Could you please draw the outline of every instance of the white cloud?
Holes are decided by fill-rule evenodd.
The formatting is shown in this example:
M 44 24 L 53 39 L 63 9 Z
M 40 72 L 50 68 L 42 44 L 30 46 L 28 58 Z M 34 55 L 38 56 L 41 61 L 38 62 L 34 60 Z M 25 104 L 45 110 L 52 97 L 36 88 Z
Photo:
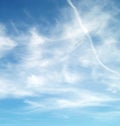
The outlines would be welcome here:
M 111 103 L 115 101 L 117 101 L 120 99 L 115 99 L 106 95 L 98 94 L 100 93 L 95 93 L 87 91 L 80 90 L 82 91 L 80 92 L 76 92 L 78 93 L 72 92 L 70 92 L 74 94 L 67 97 L 69 98 L 64 98 L 66 97 L 65 95 L 63 99 L 62 97 L 60 98 L 48 98 L 44 100 L 39 101 L 41 100 L 37 99 L 37 100 L 32 99 L 34 100 L 26 100 L 25 103 L 27 104 L 30 111 L 41 111 L 52 110 L 57 109 L 57 110 L 61 109 L 72 108 L 74 109 L 79 108 L 83 108 L 97 106 L 95 107 L 105 106 L 107 106 L 105 105 L 110 106 L 106 104 Z
M 45 78 L 41 77 L 42 76 L 30 75 L 32 76 L 28 76 L 27 81 L 27 87 L 30 88 L 34 89 L 34 88 L 39 90 L 41 86 L 42 87 L 45 83 Z
M 24 32 L 24 35 L 15 36 L 12 38 L 5 32 L 5 28 L 2 26 L 0 26 L 0 53 L 1 57 L 4 57 L 4 54 L 10 50 L 14 51 L 14 48 L 16 45 L 22 49 L 22 54 L 20 51 L 20 57 L 17 57 L 19 61 L 18 63 L 12 63 L 8 61 L 5 65 L 4 71 L 2 68 L 0 83 L 0 98 L 13 97 L 19 97 L 25 99 L 26 106 L 36 111 L 41 109 L 46 110 L 73 108 L 86 107 L 109 105 L 109 102 L 113 103 L 118 98 L 117 94 L 120 90 L 119 81 L 119 77 L 111 71 L 117 71 L 119 75 L 119 67 L 120 59 L 119 50 L 116 46 L 117 41 L 118 37 L 114 36 L 112 32 L 107 32 L 111 29 L 108 27 L 108 23 L 113 17 L 108 13 L 103 11 L 99 5 L 96 7 L 90 8 L 90 11 L 82 12 L 79 4 L 77 4 L 78 12 L 83 13 L 81 17 L 82 17 L 84 24 L 80 22 L 79 15 L 77 12 L 76 16 L 71 10 L 70 13 L 71 15 L 70 20 L 64 21 L 63 17 L 59 22 L 59 26 L 54 26 L 51 31 L 51 35 L 48 39 L 48 36 L 41 34 L 37 28 L 31 28 L 26 32 Z M 12 66 L 13 67 L 8 68 L 7 65 Z M 95 39 L 100 38 L 99 42 Z M 114 97 L 112 93 L 116 93 Z M 94 41 L 91 41 L 92 36 Z M 15 57 L 19 55 L 14 54 Z M 84 0 L 82 4 L 85 4 Z M 70 8 L 67 8 L 69 12 Z M 93 42 L 93 45 L 89 42 Z M 114 60 L 115 64 L 112 64 Z M 112 107 L 116 107 L 114 104 Z M 12 70 L 9 68 L 14 68 Z
M 79 83 L 85 79 L 82 74 L 76 73 L 73 71 L 67 70 L 67 68 L 64 68 L 63 70 L 63 74 L 64 82 L 71 83 L 69 84 L 74 84 Z
M 0 58 L 4 56 L 7 52 L 14 48 L 16 45 L 15 41 L 10 38 L 5 32 L 5 30 L 4 26 L 0 26 Z
M 30 31 L 31 36 L 30 37 L 30 46 L 35 47 L 33 46 L 37 47 L 41 45 L 45 42 L 45 37 L 41 36 L 40 36 L 39 32 L 38 34 L 36 28 L 32 28 Z

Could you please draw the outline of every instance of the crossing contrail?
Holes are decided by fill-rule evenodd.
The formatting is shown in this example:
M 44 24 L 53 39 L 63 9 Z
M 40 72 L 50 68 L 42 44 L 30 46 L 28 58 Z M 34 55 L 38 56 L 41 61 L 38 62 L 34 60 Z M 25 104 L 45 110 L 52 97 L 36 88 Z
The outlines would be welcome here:
M 19 34 L 19 30 L 17 28 L 15 24 L 11 19 L 10 22 L 16 33 Z
M 99 57 L 93 43 L 93 41 L 90 35 L 89 34 L 88 30 L 86 28 L 82 22 L 81 18 L 77 9 L 74 4 L 73 4 L 71 0 L 67 0 L 68 4 L 70 5 L 73 10 L 75 14 L 80 27 L 81 28 L 88 39 L 90 43 L 91 48 L 95 56 L 97 61 L 101 67 L 110 72 L 118 76 L 120 76 L 120 73 L 110 68 L 103 63 Z

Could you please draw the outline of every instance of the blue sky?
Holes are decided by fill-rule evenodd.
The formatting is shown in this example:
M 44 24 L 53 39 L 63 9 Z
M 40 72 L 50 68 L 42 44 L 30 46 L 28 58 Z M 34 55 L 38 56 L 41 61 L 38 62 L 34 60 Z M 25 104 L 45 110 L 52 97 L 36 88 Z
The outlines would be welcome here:
M 120 2 L 117 0 L 105 0 L 101 1 L 97 0 L 11 0 L 0 0 L 0 126 L 44 126 L 107 126 L 120 125 L 119 119 L 120 115 L 120 66 L 120 45 L 119 41 L 120 27 Z

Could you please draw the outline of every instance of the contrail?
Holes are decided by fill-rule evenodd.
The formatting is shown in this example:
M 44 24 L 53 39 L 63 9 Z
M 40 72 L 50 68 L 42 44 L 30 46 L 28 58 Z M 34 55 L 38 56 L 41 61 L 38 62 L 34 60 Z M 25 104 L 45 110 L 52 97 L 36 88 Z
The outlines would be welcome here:
M 24 9 L 23 11 L 27 17 L 33 20 L 34 22 L 34 19 L 32 15 L 30 14 L 28 10 Z
M 11 19 L 10 22 L 16 33 L 19 34 L 19 32 L 15 24 Z
M 91 48 L 95 56 L 97 61 L 101 67 L 110 72 L 118 76 L 120 76 L 120 73 L 119 73 L 116 71 L 110 68 L 103 63 L 99 57 L 93 43 L 91 36 L 90 36 L 88 31 L 84 25 L 83 24 L 81 18 L 77 9 L 75 6 L 75 4 L 74 6 L 71 0 L 67 0 L 68 4 L 70 5 L 74 12 L 76 16 L 78 22 L 81 28 L 88 39 L 90 43 Z

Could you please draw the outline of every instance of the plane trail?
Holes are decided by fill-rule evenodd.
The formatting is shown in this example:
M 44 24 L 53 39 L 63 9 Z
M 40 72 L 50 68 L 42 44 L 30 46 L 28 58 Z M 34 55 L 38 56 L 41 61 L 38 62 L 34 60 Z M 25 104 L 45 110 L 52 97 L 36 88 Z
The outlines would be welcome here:
M 86 28 L 82 22 L 81 18 L 77 9 L 74 4 L 73 4 L 71 0 L 67 0 L 68 4 L 70 5 L 74 12 L 80 27 L 81 28 L 88 39 L 90 43 L 91 48 L 94 54 L 97 61 L 101 67 L 110 72 L 120 77 L 120 73 L 110 68 L 103 63 L 99 57 L 93 43 L 93 41 L 90 35 L 89 34 L 88 30 Z
M 15 24 L 11 19 L 10 22 L 16 33 L 19 34 L 19 32 Z

